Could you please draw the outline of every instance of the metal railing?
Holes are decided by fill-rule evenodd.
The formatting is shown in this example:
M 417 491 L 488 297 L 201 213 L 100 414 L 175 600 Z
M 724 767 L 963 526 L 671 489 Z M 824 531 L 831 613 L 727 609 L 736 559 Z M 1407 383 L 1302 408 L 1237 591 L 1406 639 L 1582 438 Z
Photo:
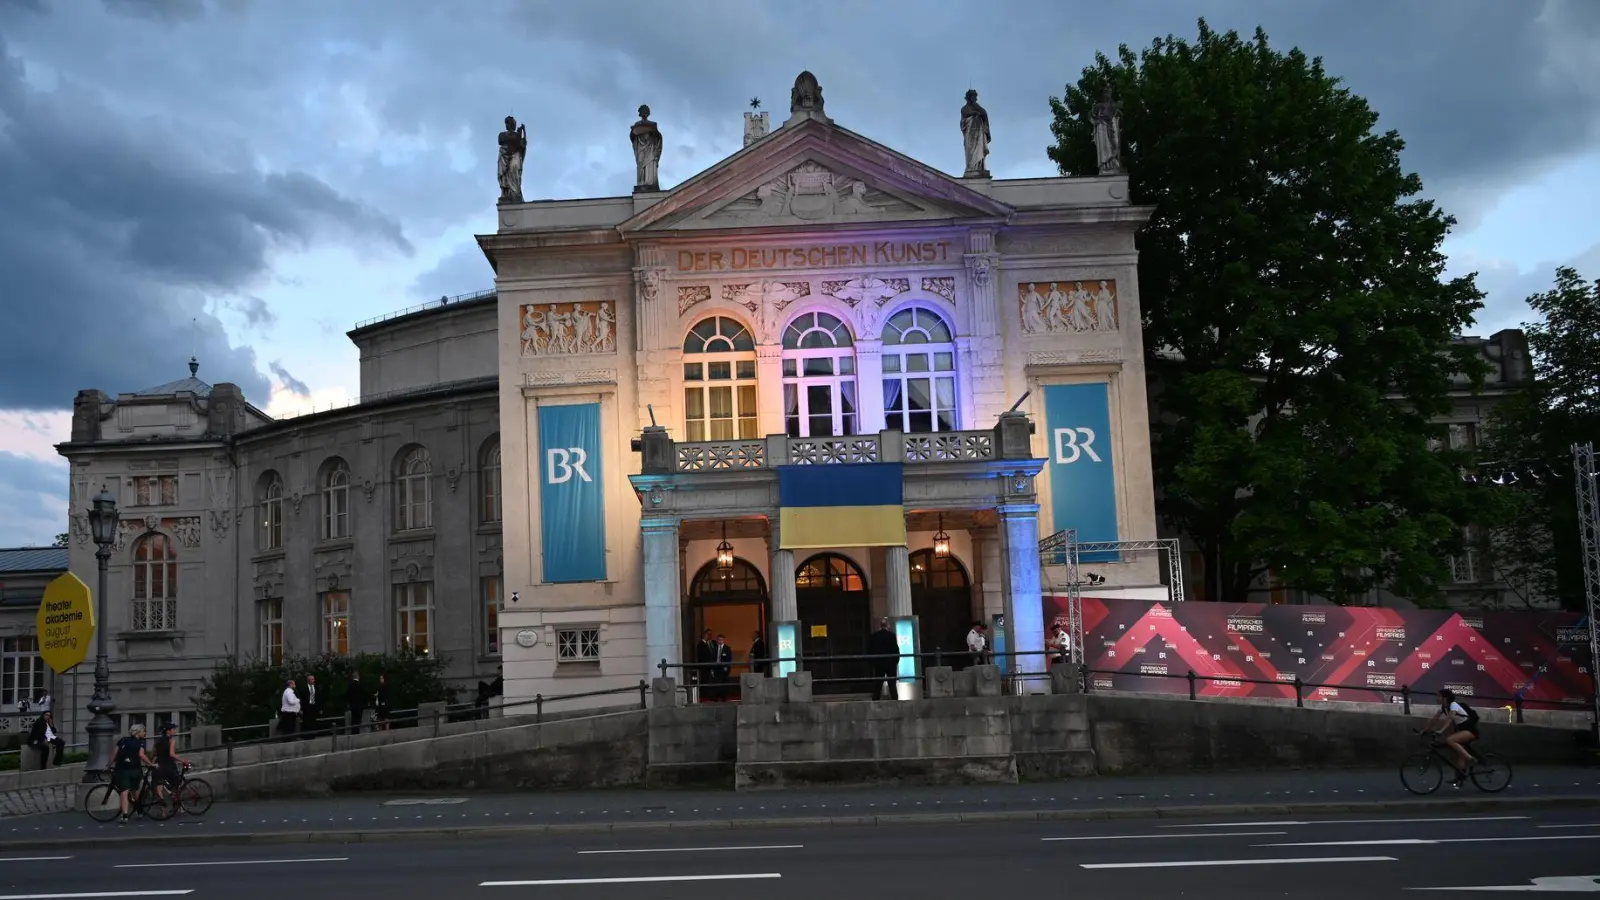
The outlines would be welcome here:
M 394 311 L 357 322 L 352 330 L 358 330 L 365 327 L 432 309 L 437 309 L 494 296 L 498 292 L 493 287 L 475 292 L 452 296 L 445 296 L 440 299 Z

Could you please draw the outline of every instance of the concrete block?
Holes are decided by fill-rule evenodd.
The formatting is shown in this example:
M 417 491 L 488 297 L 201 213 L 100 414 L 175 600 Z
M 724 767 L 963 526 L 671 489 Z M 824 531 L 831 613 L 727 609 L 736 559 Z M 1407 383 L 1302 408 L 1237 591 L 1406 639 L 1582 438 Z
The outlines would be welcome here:
M 926 685 L 927 699 L 947 698 L 954 696 L 954 670 L 947 666 L 930 666 L 925 669 Z
M 1071 663 L 1057 663 L 1050 668 L 1050 676 L 1051 694 L 1057 696 L 1077 695 L 1081 694 L 1080 667 Z
M 813 700 L 813 676 L 808 672 L 795 672 L 785 677 L 786 687 L 786 702 L 790 704 L 810 704 Z
M 952 674 L 952 696 L 959 698 L 970 697 L 975 694 L 975 682 L 973 670 L 969 668 Z
M 189 750 L 204 750 L 222 746 L 222 728 L 217 725 L 197 725 L 191 732 L 189 736 Z
M 679 696 L 675 679 L 667 677 L 657 677 L 652 679 L 651 686 L 651 709 L 663 709 L 677 707 L 679 700 Z
M 1001 696 L 1003 680 L 998 666 L 990 665 L 972 666 L 970 670 L 974 680 L 974 688 L 972 696 L 993 698 Z
M 418 727 L 428 730 L 428 734 L 437 735 L 447 713 L 447 704 L 439 701 L 418 703 Z

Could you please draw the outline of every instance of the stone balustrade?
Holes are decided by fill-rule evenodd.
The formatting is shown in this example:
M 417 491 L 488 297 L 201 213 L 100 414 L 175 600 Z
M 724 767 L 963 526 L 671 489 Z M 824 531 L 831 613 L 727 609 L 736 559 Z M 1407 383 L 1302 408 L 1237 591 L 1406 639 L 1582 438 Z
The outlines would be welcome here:
M 997 458 L 995 435 L 993 429 L 921 434 L 908 434 L 889 430 L 880 434 L 837 437 L 796 438 L 780 435 L 759 439 L 695 442 L 673 442 L 677 472 L 707 472 L 764 469 L 782 465 L 819 465 L 885 462 L 916 464 L 961 461 L 989 461 Z

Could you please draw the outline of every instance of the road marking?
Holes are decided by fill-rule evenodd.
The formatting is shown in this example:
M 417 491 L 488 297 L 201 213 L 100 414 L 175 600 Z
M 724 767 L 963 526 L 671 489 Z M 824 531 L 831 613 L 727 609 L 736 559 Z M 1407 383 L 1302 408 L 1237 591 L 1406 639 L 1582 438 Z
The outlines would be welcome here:
M 1545 829 L 1586 828 L 1600 828 L 1600 823 L 1583 823 L 1581 824 L 1564 824 L 1542 825 L 1537 826 L 1538 828 Z
M 519 886 L 548 886 L 688 882 L 740 880 L 777 879 L 783 877 L 777 873 L 754 874 L 633 877 L 566 879 L 485 882 L 480 883 L 479 887 Z M 0 900 L 13 900 L 13 898 L 0 897 Z
M 1452 887 L 1409 888 L 1407 890 L 1499 891 L 1560 892 L 1600 892 L 1600 876 L 1563 876 L 1534 878 L 1530 884 L 1522 885 Z
M 1290 858 L 1270 858 L 1256 859 L 1172 861 L 1089 864 L 1080 864 L 1083 869 L 1125 869 L 1261 865 L 1335 863 L 1398 861 L 1396 857 L 1382 856 L 1355 856 L 1351 857 Z
M 1095 836 L 1048 837 L 1039 839 L 1044 842 L 1116 840 L 1123 839 L 1190 839 L 1280 835 L 1288 834 L 1283 831 L 1261 832 L 1212 833 L 1196 834 L 1142 834 Z
M 578 851 L 579 855 L 631 854 L 638 853 L 704 852 L 802 849 L 804 845 L 770 845 L 727 847 L 654 848 L 644 849 L 624 849 L 590 850 Z
M 1495 843 L 1525 841 L 1534 841 L 1600 839 L 1600 835 L 1566 835 L 1433 839 L 1366 840 L 1329 842 L 1284 843 L 1253 845 L 1259 847 L 1359 846 L 1386 845 L 1432 845 L 1458 843 Z
M 1162 825 L 1157 827 L 1169 829 L 1281 826 L 1342 825 L 1367 824 L 1401 824 L 1498 821 L 1525 821 L 1530 816 L 1485 816 L 1480 817 L 1401 818 L 1397 819 L 1362 819 L 1352 820 L 1346 819 L 1243 822 Z
M 298 859 L 277 859 L 221 861 L 168 862 L 144 864 L 121 864 L 112 866 L 117 869 L 186 867 L 251 865 L 272 864 L 309 863 L 339 862 L 346 861 L 350 858 L 300 858 Z
M 0 857 L 0 863 L 9 862 L 57 861 L 64 860 L 70 860 L 72 856 L 41 856 L 37 857 Z
M 127 897 L 178 896 L 193 893 L 192 889 L 186 890 L 155 890 L 67 893 L 0 895 L 0 900 L 75 900 L 75 898 L 106 898 Z

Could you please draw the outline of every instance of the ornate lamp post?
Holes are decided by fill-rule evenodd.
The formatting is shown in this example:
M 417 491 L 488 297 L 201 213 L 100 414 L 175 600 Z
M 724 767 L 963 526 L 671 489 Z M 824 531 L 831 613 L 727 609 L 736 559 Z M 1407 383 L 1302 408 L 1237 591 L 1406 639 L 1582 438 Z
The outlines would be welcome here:
M 96 599 L 96 659 L 93 694 L 87 708 L 93 716 L 86 727 L 88 738 L 88 759 L 83 778 L 85 783 L 99 782 L 110 765 L 111 750 L 117 729 L 110 716 L 116 707 L 110 693 L 110 674 L 106 648 L 108 567 L 119 524 L 119 514 L 115 498 L 103 486 L 101 492 L 93 498 L 88 517 L 92 536 L 97 548 L 98 585 Z

